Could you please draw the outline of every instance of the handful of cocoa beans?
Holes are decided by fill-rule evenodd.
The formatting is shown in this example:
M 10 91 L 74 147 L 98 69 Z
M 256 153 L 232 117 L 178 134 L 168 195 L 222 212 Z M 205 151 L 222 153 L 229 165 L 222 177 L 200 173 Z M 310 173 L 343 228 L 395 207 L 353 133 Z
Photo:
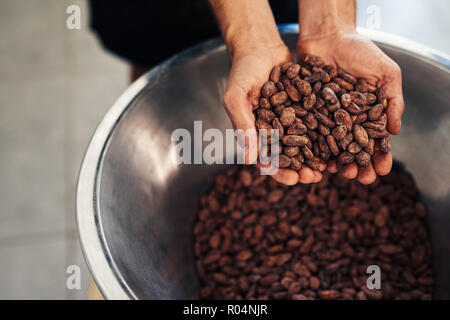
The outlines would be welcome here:
M 387 97 L 381 89 L 371 90 L 364 79 L 357 79 L 353 75 L 339 71 L 331 65 L 326 65 L 320 57 L 307 54 L 298 65 L 288 61 L 273 68 L 268 81 L 262 86 L 259 104 L 254 111 L 256 119 L 256 129 L 266 129 L 269 136 L 272 129 L 278 129 L 280 141 L 279 167 L 300 170 L 303 164 L 317 171 L 320 160 L 336 159 L 338 164 L 345 165 L 355 162 L 361 166 L 368 166 L 375 151 L 390 152 L 390 136 L 386 129 L 387 121 Z

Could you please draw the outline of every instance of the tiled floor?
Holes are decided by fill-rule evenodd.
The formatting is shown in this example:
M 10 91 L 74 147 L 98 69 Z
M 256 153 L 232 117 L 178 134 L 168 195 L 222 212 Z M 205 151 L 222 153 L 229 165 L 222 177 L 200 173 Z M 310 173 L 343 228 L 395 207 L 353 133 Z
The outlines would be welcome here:
M 103 51 L 87 27 L 88 11 L 84 0 L 0 0 L 0 232 L 0 299 L 27 298 L 62 299 L 86 298 L 89 275 L 78 245 L 75 227 L 74 212 L 76 178 L 85 148 L 96 125 L 108 108 L 127 86 L 127 65 Z M 448 0 L 379 0 L 359 0 L 358 5 L 358 23 L 365 28 L 368 16 L 367 8 L 374 4 L 380 6 L 380 30 L 400 34 L 450 54 L 450 44 L 448 40 L 450 7 Z M 66 289 L 66 267 L 73 264 L 80 265 L 82 272 L 82 290 L 71 291 Z M 67 5 L 81 4 L 82 29 L 70 31 L 65 26 Z
M 76 178 L 85 148 L 93 131 L 107 109 L 127 86 L 128 70 L 124 63 L 104 52 L 87 26 L 88 13 L 85 1 L 42 0 L 38 1 L 18 0 L 0 0 L 0 91 L 1 102 L 0 133 L 0 298 L 33 298 L 54 299 L 87 298 L 89 275 L 78 245 L 75 227 L 75 192 Z M 71 4 L 81 4 L 82 29 L 70 31 L 66 27 L 66 7 Z M 82 289 L 71 291 L 66 289 L 66 267 L 74 263 L 81 267 Z

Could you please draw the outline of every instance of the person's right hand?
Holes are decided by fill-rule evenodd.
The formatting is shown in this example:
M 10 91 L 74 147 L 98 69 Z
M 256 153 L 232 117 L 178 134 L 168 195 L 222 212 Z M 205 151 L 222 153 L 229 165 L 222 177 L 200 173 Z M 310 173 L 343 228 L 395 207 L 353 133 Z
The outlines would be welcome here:
M 255 119 L 252 109 L 259 104 L 260 92 L 261 87 L 269 78 L 270 73 L 273 67 L 287 61 L 292 61 L 291 51 L 283 44 L 271 47 L 265 46 L 253 47 L 235 52 L 232 56 L 232 66 L 223 100 L 225 108 L 232 122 L 235 129 L 250 130 L 256 136 Z M 280 169 L 271 177 L 280 182 L 289 185 L 293 185 L 299 182 L 304 183 L 309 183 L 321 181 L 322 175 L 320 171 L 314 171 L 304 165 L 299 172 L 289 169 Z M 251 148 L 258 148 L 258 146 L 246 139 L 245 144 L 245 162 L 248 164 L 256 163 L 258 151 Z M 327 167 L 323 162 L 320 169 L 323 170 Z

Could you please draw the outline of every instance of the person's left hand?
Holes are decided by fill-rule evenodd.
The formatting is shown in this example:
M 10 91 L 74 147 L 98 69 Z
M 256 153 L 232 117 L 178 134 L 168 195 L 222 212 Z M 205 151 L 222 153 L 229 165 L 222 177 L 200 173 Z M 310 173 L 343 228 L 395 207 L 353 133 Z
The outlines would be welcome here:
M 334 66 L 359 78 L 364 78 L 372 89 L 379 88 L 383 89 L 388 100 L 387 117 L 387 130 L 394 135 L 400 133 L 401 123 L 401 118 L 404 108 L 402 89 L 401 71 L 398 65 L 386 55 L 371 41 L 360 35 L 355 30 L 343 33 L 331 34 L 327 36 L 319 36 L 315 38 L 299 39 L 298 48 L 299 57 L 306 53 L 316 55 L 324 59 L 326 63 Z M 349 179 L 357 178 L 362 184 L 370 184 L 375 180 L 377 175 L 385 175 L 389 173 L 392 167 L 392 154 L 377 151 L 372 158 L 372 163 L 365 167 L 360 167 L 355 163 L 339 168 L 334 159 L 328 162 L 327 169 L 333 173 L 340 171 L 343 176 Z

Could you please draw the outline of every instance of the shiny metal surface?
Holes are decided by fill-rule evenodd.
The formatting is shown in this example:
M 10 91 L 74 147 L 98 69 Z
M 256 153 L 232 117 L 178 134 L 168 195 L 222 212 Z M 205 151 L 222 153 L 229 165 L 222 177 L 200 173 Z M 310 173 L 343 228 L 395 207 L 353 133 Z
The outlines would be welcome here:
M 107 113 L 94 134 L 87 150 L 80 173 L 77 190 L 77 215 L 78 229 L 85 257 L 95 280 L 104 296 L 109 299 L 177 299 L 198 297 L 198 284 L 195 272 L 191 243 L 191 228 L 201 194 L 211 186 L 213 174 L 225 168 L 219 165 L 174 165 L 171 159 L 173 148 L 169 136 L 175 128 L 186 128 L 193 132 L 193 120 L 203 120 L 203 128 L 231 128 L 231 124 L 221 105 L 221 101 L 230 64 L 223 43 L 219 40 L 213 40 L 183 52 L 152 70 L 133 84 Z M 450 257 L 450 138 L 450 60 L 447 56 L 403 39 L 379 32 L 359 30 L 378 42 L 382 49 L 402 66 L 406 107 L 401 134 L 393 139 L 393 153 L 413 175 L 430 210 L 429 220 L 434 251 L 434 267 L 437 278 L 436 297 L 450 299 L 450 279 L 449 275 Z M 297 30 L 295 26 L 281 28 L 289 48 L 295 48 Z

